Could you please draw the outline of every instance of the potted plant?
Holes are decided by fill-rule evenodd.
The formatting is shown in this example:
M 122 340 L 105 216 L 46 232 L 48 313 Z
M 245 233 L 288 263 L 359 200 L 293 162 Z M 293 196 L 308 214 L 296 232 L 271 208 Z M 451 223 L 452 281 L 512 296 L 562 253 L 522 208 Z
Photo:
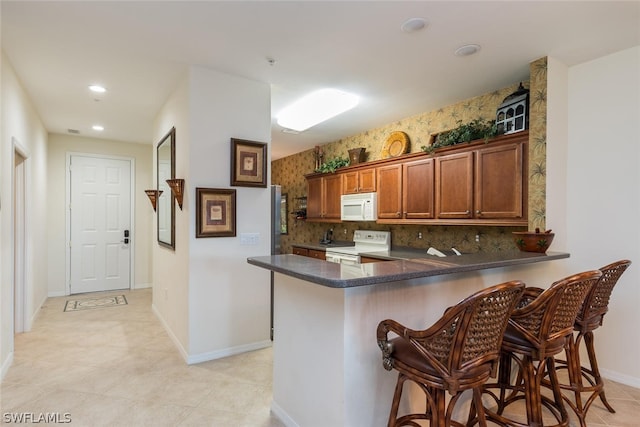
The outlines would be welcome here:
M 349 164 L 349 159 L 341 157 L 338 157 L 323 163 L 315 170 L 315 172 L 326 173 L 330 173 L 335 172 L 338 168 L 350 165 Z
M 460 121 L 457 122 L 458 126 L 451 130 L 442 132 L 436 135 L 433 141 L 430 145 L 421 147 L 423 151 L 430 153 L 439 148 L 465 143 L 484 138 L 485 142 L 499 134 L 495 121 L 476 119 L 471 122 L 464 124 Z

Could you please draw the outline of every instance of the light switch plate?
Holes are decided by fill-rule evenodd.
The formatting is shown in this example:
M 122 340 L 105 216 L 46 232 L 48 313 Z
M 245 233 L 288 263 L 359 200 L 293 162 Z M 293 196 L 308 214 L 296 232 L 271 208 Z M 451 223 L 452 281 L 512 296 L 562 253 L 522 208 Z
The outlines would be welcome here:
M 240 233 L 240 244 L 243 245 L 258 245 L 260 240 L 260 234 L 258 233 Z

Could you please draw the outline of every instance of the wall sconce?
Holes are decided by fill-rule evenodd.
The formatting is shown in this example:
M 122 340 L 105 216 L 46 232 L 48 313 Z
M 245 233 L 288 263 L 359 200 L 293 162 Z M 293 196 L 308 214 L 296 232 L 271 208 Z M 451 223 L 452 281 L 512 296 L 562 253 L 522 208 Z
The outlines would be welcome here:
M 145 190 L 145 192 L 149 198 L 152 205 L 154 211 L 156 211 L 157 203 L 157 201 L 163 192 L 162 190 Z
M 180 210 L 182 210 L 183 198 L 184 183 L 184 179 L 168 179 L 166 181 L 170 188 L 179 206 Z

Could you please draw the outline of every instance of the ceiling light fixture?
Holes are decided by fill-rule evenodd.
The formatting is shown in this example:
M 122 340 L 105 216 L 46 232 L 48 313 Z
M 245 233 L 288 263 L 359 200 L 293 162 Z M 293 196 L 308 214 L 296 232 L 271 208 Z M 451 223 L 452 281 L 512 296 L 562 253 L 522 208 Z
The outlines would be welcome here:
M 104 127 L 100 125 L 93 125 L 92 128 L 93 130 L 98 131 L 103 131 L 104 129 Z
M 410 18 L 401 25 L 401 29 L 403 32 L 410 33 L 423 29 L 427 24 L 426 20 L 423 18 Z
M 96 85 L 90 85 L 89 88 L 92 92 L 99 93 L 104 93 L 106 92 L 106 88 L 102 87 L 104 86 Z
M 455 50 L 454 54 L 461 57 L 464 56 L 468 56 L 472 55 L 476 53 L 481 49 L 480 45 L 474 44 L 468 44 L 462 46 Z
M 277 122 L 280 126 L 300 132 L 347 111 L 355 107 L 359 101 L 359 97 L 349 93 L 334 89 L 322 89 L 305 96 L 282 110 L 277 117 Z

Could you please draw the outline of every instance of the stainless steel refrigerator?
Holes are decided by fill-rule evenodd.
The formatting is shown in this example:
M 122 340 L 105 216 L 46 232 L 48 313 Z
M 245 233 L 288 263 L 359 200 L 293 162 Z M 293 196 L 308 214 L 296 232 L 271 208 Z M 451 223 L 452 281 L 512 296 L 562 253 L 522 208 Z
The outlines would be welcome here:
M 281 253 L 281 213 L 282 199 L 281 186 L 277 185 L 271 185 L 271 255 L 276 255 Z M 270 317 L 270 335 L 272 341 L 273 339 L 274 332 L 273 315 L 274 293 L 274 273 L 272 270 L 270 273 L 271 278 Z

